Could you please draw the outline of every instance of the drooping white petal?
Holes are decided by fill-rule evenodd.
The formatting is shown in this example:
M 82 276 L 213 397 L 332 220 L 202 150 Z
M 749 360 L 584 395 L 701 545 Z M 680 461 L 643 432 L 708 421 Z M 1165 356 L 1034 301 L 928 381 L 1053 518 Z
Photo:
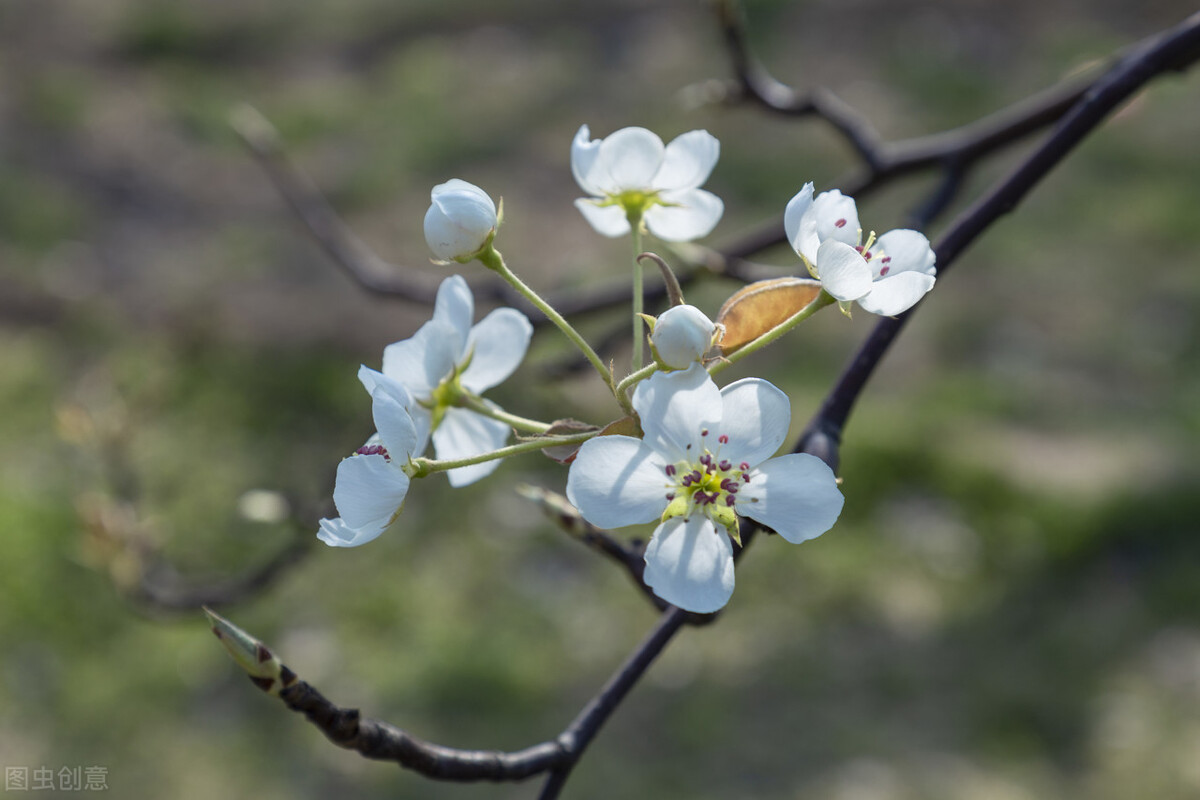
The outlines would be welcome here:
M 586 198 L 575 199 L 575 205 L 585 218 L 588 223 L 601 235 L 613 238 L 628 234 L 631 229 L 624 209 L 616 205 L 600 206 L 591 200 Z
M 384 530 L 386 526 L 378 526 L 366 529 L 353 528 L 340 518 L 324 518 L 319 521 L 320 528 L 316 537 L 330 547 L 356 547 L 376 539 Z
M 710 449 L 716 449 L 716 429 L 721 421 L 721 399 L 719 391 L 704 367 L 697 362 L 686 370 L 665 373 L 659 372 L 638 384 L 634 392 L 632 403 L 639 416 L 647 445 L 673 462 L 682 459 L 693 460 L 700 455 L 709 437 L 703 435 L 706 430 L 713 439 Z
M 404 408 L 409 408 L 414 404 L 412 396 L 406 387 L 397 380 L 378 371 L 369 368 L 361 364 L 357 376 L 367 392 L 373 396 L 378 391 L 382 391 L 392 395 Z
M 661 191 L 672 191 L 698 188 L 703 185 L 711 173 L 719 157 L 720 149 L 719 141 L 705 130 L 693 130 L 679 136 L 667 145 L 664 151 L 662 163 L 654 179 L 652 188 Z
M 838 190 L 831 190 L 822 193 L 815 198 L 809 214 L 815 222 L 817 236 L 821 242 L 831 239 L 853 246 L 859 244 L 860 225 L 855 202 L 852 198 L 844 195 Z
M 877 257 L 870 262 L 875 274 L 879 278 L 881 268 L 886 266 L 888 270 L 886 275 L 893 275 L 899 272 L 912 270 L 935 276 L 935 255 L 927 238 L 919 232 L 906 229 L 896 229 L 881 235 L 872 249 L 885 255 L 888 260 L 886 264 L 882 263 L 882 259 Z
M 460 376 L 462 386 L 469 391 L 478 394 L 501 383 L 513 373 L 525 356 L 533 330 L 531 323 L 525 315 L 513 308 L 501 308 L 492 311 L 472 328 L 468 337 L 466 351 L 470 356 L 470 363 Z
M 704 515 L 697 513 L 688 518 L 672 518 L 656 529 L 644 555 L 645 565 L 644 580 L 658 596 L 682 609 L 697 613 L 712 613 L 724 607 L 733 593 L 735 581 L 731 539 Z
M 872 272 L 868 264 L 855 248 L 841 242 L 831 239 L 823 242 L 818 249 L 816 264 L 819 278 L 825 291 L 840 301 L 856 300 L 871 290 L 872 280 Z
M 809 181 L 788 203 L 785 209 L 785 230 L 789 243 L 796 252 L 815 264 L 816 251 L 820 243 L 817 238 L 815 224 L 808 225 L 806 230 L 802 230 L 801 222 L 813 204 L 814 184 Z
M 639 127 L 627 127 L 613 133 L 602 141 L 596 158 L 588 175 L 589 182 L 604 189 L 606 194 L 618 193 L 627 189 L 650 189 L 654 178 L 662 164 L 665 148 L 660 138 L 649 130 Z
M 907 310 L 917 303 L 934 286 L 935 278 L 931 275 L 911 270 L 891 274 L 874 282 L 869 293 L 858 300 L 859 305 L 868 312 L 884 316 L 894 316 Z
M 605 189 L 590 182 L 589 178 L 601 144 L 602 140 L 591 141 L 589 127 L 585 124 L 580 127 L 572 142 L 570 158 L 573 176 L 579 185 L 584 191 L 593 196 L 601 196 L 607 193 Z
M 582 445 L 570 467 L 566 490 L 567 497 L 588 522 L 602 528 L 614 528 L 652 521 L 660 517 L 669 502 L 666 498 L 672 484 L 666 473 L 667 462 L 649 446 L 640 440 L 620 435 L 594 437 Z
M 474 310 L 473 295 L 465 280 L 459 275 L 453 275 L 442 281 L 437 293 L 432 321 L 440 321 L 446 323 L 456 332 L 459 351 L 455 356 L 461 354 L 467 340 L 473 319 Z
M 662 198 L 664 204 L 655 204 L 645 211 L 644 218 L 649 231 L 664 241 L 681 242 L 694 240 L 705 236 L 713 230 L 723 214 L 723 201 L 715 195 L 703 189 L 692 189 L 684 192 L 665 193 Z
M 402 470 L 381 455 L 355 455 L 342 460 L 338 466 L 334 492 L 334 502 L 342 519 L 350 527 L 378 535 L 390 522 L 405 498 L 409 485 L 409 478 Z
M 721 457 L 736 465 L 743 462 L 756 466 L 774 455 L 788 435 L 791 407 L 786 394 L 769 382 L 758 378 L 746 378 L 730 384 L 721 390 L 723 409 L 720 432 L 729 439 L 721 448 Z
M 768 460 L 750 474 L 751 480 L 743 485 L 737 497 L 736 513 L 755 520 L 773 529 L 789 542 L 798 543 L 818 536 L 831 528 L 838 518 L 844 502 L 832 470 L 817 457 L 807 454 L 788 454 Z
M 461 336 L 446 317 L 440 320 L 435 318 L 425 323 L 411 338 L 390 344 L 384 348 L 382 368 L 383 374 L 402 383 L 417 400 L 428 400 L 433 389 L 453 371 L 458 358 L 462 355 L 466 340 L 466 331 Z
M 387 450 L 395 465 L 404 465 L 416 451 L 418 443 L 418 432 L 408 409 L 391 393 L 380 385 L 373 394 L 372 414 L 382 446 Z
M 436 457 L 440 460 L 453 460 L 468 458 L 498 449 L 506 443 L 511 429 L 507 424 L 466 409 L 458 408 L 449 408 L 432 436 Z M 457 488 L 468 485 L 487 476 L 499 466 L 500 460 L 496 459 L 478 464 L 448 470 L 447 474 L 450 485 Z

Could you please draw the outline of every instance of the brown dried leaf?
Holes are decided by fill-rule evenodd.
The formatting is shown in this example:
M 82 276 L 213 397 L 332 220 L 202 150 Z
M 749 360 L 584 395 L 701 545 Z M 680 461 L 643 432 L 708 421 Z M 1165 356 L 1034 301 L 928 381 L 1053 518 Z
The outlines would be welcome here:
M 820 282 L 809 278 L 783 277 L 749 284 L 730 297 L 719 310 L 716 322 L 725 327 L 724 335 L 718 345 L 722 355 L 728 355 L 783 322 L 813 301 L 821 290 Z

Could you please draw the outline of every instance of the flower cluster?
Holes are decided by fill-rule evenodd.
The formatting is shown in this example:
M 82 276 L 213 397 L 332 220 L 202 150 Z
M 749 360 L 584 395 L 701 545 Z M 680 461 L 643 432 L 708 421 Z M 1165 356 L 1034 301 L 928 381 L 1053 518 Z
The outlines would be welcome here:
M 855 300 L 867 312 L 889 316 L 899 314 L 916 304 L 934 285 L 936 272 L 934 254 L 925 236 L 913 230 L 901 229 L 890 231 L 876 238 L 873 232 L 864 243 L 855 201 L 836 190 L 824 192 L 814 198 L 814 184 L 808 183 L 789 202 L 785 211 L 785 230 L 789 241 L 814 278 L 820 280 L 824 289 L 845 306 Z
M 586 125 L 580 128 L 569 150 L 572 174 L 588 196 L 575 202 L 587 222 L 604 236 L 634 235 L 634 352 L 632 372 L 618 383 L 613 370 L 559 313 L 511 272 L 494 244 L 503 215 L 486 191 L 456 178 L 434 187 L 423 229 L 438 264 L 478 262 L 504 279 L 552 322 L 590 361 L 621 409 L 620 435 L 603 426 L 532 420 L 509 413 L 481 395 L 513 374 L 525 356 L 534 329 L 523 313 L 500 307 L 474 323 L 474 298 L 464 279 L 456 274 L 440 284 L 431 318 L 409 338 L 386 346 L 379 371 L 362 365 L 358 377 L 371 398 L 376 433 L 338 466 L 334 498 L 340 517 L 321 520 L 318 537 L 330 546 L 351 547 L 374 540 L 396 520 L 414 479 L 445 471 L 451 486 L 462 487 L 488 476 L 506 456 L 544 449 L 567 453 L 566 496 L 586 521 L 603 529 L 654 522 L 656 526 L 644 552 L 646 585 L 665 600 L 691 612 L 711 613 L 726 605 L 734 588 L 734 545 L 740 545 L 742 519 L 752 520 L 796 544 L 821 535 L 835 524 L 844 502 L 832 469 L 818 458 L 802 453 L 777 454 L 788 434 L 792 408 L 785 394 L 766 380 L 748 377 L 718 388 L 713 374 L 776 339 L 819 308 L 837 301 L 845 312 L 853 301 L 869 312 L 893 316 L 913 306 L 935 284 L 934 254 L 923 234 L 904 229 L 863 238 L 854 201 L 835 190 L 815 196 L 810 182 L 786 204 L 786 237 L 814 279 L 802 309 L 773 310 L 759 327 L 739 322 L 737 347 L 723 345 L 725 309 L 715 322 L 699 308 L 686 304 L 669 267 L 657 257 L 671 292 L 672 306 L 655 318 L 641 314 L 640 238 L 643 227 L 660 239 L 677 243 L 708 235 L 724 213 L 723 201 L 703 188 L 719 157 L 719 142 L 706 131 L 690 131 L 666 144 L 652 132 L 634 126 L 593 141 Z M 653 363 L 642 368 L 643 320 L 648 326 Z M 508 445 L 513 429 L 534 435 Z M 431 442 L 435 459 L 423 456 Z

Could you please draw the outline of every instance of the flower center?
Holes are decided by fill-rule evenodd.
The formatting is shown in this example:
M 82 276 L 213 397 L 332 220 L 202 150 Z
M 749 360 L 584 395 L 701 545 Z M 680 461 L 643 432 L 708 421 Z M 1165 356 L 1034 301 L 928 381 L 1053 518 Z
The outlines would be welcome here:
M 728 436 L 722 435 L 717 438 L 718 445 L 715 452 L 705 447 L 702 453 L 692 461 L 684 460 L 665 467 L 668 506 L 662 517 L 662 521 L 677 517 L 689 518 L 693 513 L 702 513 L 714 522 L 726 528 L 732 537 L 737 538 L 737 521 L 735 509 L 739 489 L 751 481 L 750 466 L 746 461 L 736 464 L 721 457 L 722 446 L 728 443 Z M 709 435 L 706 429 L 701 436 Z
M 890 269 L 890 264 L 891 258 L 883 250 L 879 249 L 871 250 L 876 241 L 875 233 L 872 231 L 869 236 L 866 243 L 858 245 L 855 248 L 868 264 L 874 260 L 878 261 L 879 267 L 878 273 L 880 277 L 886 276 Z

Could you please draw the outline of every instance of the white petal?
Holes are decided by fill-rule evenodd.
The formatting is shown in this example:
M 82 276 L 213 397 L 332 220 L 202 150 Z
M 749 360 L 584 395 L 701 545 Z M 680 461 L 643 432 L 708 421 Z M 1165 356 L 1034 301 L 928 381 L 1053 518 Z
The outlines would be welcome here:
M 734 566 L 731 541 L 724 530 L 718 530 L 708 518 L 698 513 L 687 519 L 674 518 L 660 525 L 656 530 L 646 550 L 644 580 L 658 596 L 682 609 L 697 613 L 713 613 L 726 605 L 734 589 Z
M 582 125 L 573 139 L 570 157 L 572 172 L 579 186 L 586 192 L 595 196 L 604 196 L 607 192 L 605 188 L 592 184 L 589 179 L 594 163 L 599 151 L 602 140 L 591 141 L 588 125 Z
M 575 205 L 583 215 L 588 223 L 601 235 L 609 237 L 617 237 L 629 233 L 631 229 L 626 216 L 624 209 L 619 206 L 599 206 L 593 200 L 585 198 L 575 199 Z
M 642 441 L 622 435 L 597 436 L 582 445 L 570 467 L 566 490 L 567 497 L 588 522 L 605 529 L 652 521 L 660 517 L 669 502 L 666 497 L 674 483 L 666 474 L 666 462 Z
M 816 264 L 818 275 L 824 289 L 839 301 L 857 300 L 872 289 L 872 272 L 868 264 L 855 248 L 836 240 L 827 240 L 822 243 L 817 252 Z
M 721 390 L 723 408 L 720 432 L 730 440 L 722 445 L 721 457 L 737 464 L 744 462 L 753 467 L 765 461 L 774 455 L 788 435 L 790 420 L 790 402 L 786 394 L 769 382 L 758 378 L 746 378 L 728 385 Z
M 355 455 L 342 460 L 338 466 L 334 492 L 334 502 L 344 522 L 352 528 L 374 531 L 386 528 L 404 500 L 409 486 L 409 478 L 404 472 L 381 455 Z
M 345 523 L 341 518 L 328 519 L 324 518 L 319 521 L 320 528 L 316 537 L 330 547 L 356 547 L 374 540 L 385 530 L 386 526 L 376 526 L 369 528 L 353 528 Z
M 697 188 L 704 184 L 711 173 L 719 157 L 720 148 L 719 141 L 705 130 L 694 130 L 677 137 L 665 147 L 662 163 L 653 181 L 653 189 L 661 191 L 671 191 Z
M 865 296 L 858 298 L 858 304 L 868 312 L 885 316 L 893 316 L 907 310 L 917 303 L 933 287 L 935 280 L 934 276 L 915 271 L 902 271 L 875 281 L 870 292 Z
M 472 324 L 474 311 L 473 296 L 465 280 L 459 274 L 444 279 L 438 289 L 432 321 L 444 321 L 457 333 L 460 351 L 454 355 L 460 355 L 464 347 Z
M 932 275 L 936 274 L 934 253 L 927 238 L 919 232 L 905 229 L 897 229 L 886 233 L 879 237 L 873 249 L 881 252 L 889 259 L 885 266 L 878 257 L 870 262 L 878 278 L 880 267 L 888 266 L 888 275 L 893 275 L 899 272 L 912 270 Z
M 681 242 L 694 240 L 709 234 L 720 220 L 724 210 L 723 201 L 712 193 L 699 189 L 665 194 L 662 198 L 666 204 L 654 204 L 644 213 L 644 218 L 651 233 L 664 241 Z
M 743 485 L 737 497 L 736 511 L 773 529 L 789 542 L 798 543 L 818 536 L 831 528 L 839 516 L 844 500 L 832 471 L 822 460 L 809 454 L 788 454 L 768 461 L 752 472 L 750 482 Z
M 469 366 L 461 373 L 461 383 L 468 391 L 478 394 L 501 383 L 515 371 L 526 354 L 533 330 L 531 323 L 525 315 L 511 307 L 493 310 L 471 329 L 467 342 L 467 351 L 471 359 Z
M 427 400 L 435 387 L 454 370 L 457 359 L 461 356 L 466 339 L 465 333 L 461 336 L 448 320 L 435 318 L 421 326 L 413 337 L 389 345 L 383 350 L 383 374 L 401 383 L 416 399 Z
M 414 404 L 412 396 L 405 386 L 395 379 L 375 370 L 369 368 L 361 364 L 358 375 L 360 382 L 372 397 L 378 391 L 383 391 L 391 395 L 402 405 L 408 409 Z
M 716 428 L 720 427 L 722 405 L 719 391 L 706 370 L 697 362 L 686 370 L 665 373 L 659 372 L 638 384 L 634 392 L 632 403 L 639 416 L 646 444 L 672 462 L 684 459 L 694 462 L 706 445 L 712 450 L 716 449 Z M 708 443 L 709 435 L 714 441 Z
M 439 460 L 454 460 L 471 457 L 496 450 L 505 445 L 511 430 L 507 424 L 466 409 L 449 408 L 432 437 L 436 455 Z M 500 458 L 474 465 L 452 469 L 447 472 L 450 485 L 457 488 L 471 484 L 491 474 L 500 464 Z
M 392 394 L 382 387 L 377 387 L 373 395 L 372 413 L 381 444 L 387 451 L 396 465 L 404 465 L 416 451 L 419 438 L 416 426 L 407 408 Z
M 638 127 L 628 127 L 615 132 L 602 141 L 596 158 L 588 175 L 589 181 L 606 189 L 606 193 L 610 194 L 629 189 L 650 189 L 654 178 L 662 163 L 665 149 L 661 139 L 651 131 Z
M 815 199 L 809 213 L 816 225 L 816 234 L 821 242 L 831 239 L 853 246 L 859 244 L 860 224 L 854 200 L 837 190 L 832 190 L 821 193 Z
M 803 187 L 788 203 L 785 209 L 785 217 L 784 222 L 786 235 L 793 249 L 815 263 L 815 255 L 819 242 L 816 238 L 816 229 L 815 225 L 810 226 L 810 235 L 814 241 L 805 243 L 801 241 L 801 220 L 811 207 L 813 200 L 814 186 L 813 182 L 807 182 Z

